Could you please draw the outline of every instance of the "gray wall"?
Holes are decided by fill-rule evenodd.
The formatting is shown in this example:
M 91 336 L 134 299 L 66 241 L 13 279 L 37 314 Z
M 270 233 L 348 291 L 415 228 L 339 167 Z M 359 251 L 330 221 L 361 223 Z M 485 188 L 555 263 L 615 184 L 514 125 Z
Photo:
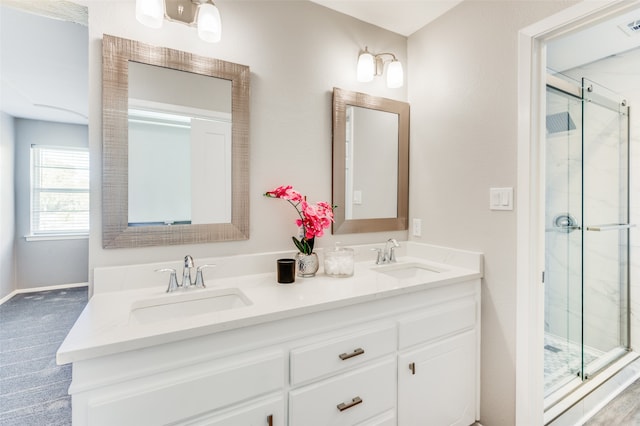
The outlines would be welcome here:
M 87 126 L 83 125 L 58 123 L 15 118 L 15 168 L 16 212 L 15 216 L 16 262 L 17 267 L 16 276 L 17 288 L 22 289 L 62 284 L 83 283 L 88 281 L 88 239 L 59 240 L 49 241 L 26 241 L 24 237 L 30 233 L 30 144 L 61 146 L 80 146 L 84 147 L 88 146 Z M 95 161 L 90 164 L 95 167 Z
M 422 218 L 422 240 L 439 245 L 479 251 L 485 253 L 485 274 L 482 291 L 481 419 L 483 424 L 494 426 L 511 426 L 515 424 L 516 302 L 516 211 L 489 211 L 489 187 L 517 187 L 517 105 L 518 31 L 575 3 L 567 1 L 552 1 L 466 0 L 446 14 L 409 37 L 408 46 L 409 65 L 408 74 L 411 111 L 410 217 Z
M 16 286 L 15 277 L 15 207 L 14 184 L 14 161 L 15 151 L 14 118 L 0 111 L 0 235 L 0 300 L 14 290 Z

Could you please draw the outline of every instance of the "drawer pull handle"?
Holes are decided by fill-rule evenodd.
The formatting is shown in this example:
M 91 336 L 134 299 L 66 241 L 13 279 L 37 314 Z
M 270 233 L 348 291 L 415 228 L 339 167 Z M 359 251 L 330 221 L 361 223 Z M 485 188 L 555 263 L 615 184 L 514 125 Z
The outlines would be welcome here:
M 337 407 L 341 412 L 353 407 L 363 402 L 363 401 L 360 397 L 356 396 L 356 397 L 352 399 L 352 401 L 346 404 L 344 402 L 337 405 Z
M 413 362 L 409 364 L 409 368 L 411 371 L 414 376 L 415 374 L 416 369 L 415 367 L 415 363 Z
M 353 352 L 349 354 L 345 353 L 340 354 L 339 357 L 342 360 L 346 360 L 356 356 L 361 355 L 365 353 L 364 349 L 360 348 L 358 348 L 353 351 Z
M 267 418 L 267 422 L 268 426 L 273 426 L 273 415 L 268 415 Z

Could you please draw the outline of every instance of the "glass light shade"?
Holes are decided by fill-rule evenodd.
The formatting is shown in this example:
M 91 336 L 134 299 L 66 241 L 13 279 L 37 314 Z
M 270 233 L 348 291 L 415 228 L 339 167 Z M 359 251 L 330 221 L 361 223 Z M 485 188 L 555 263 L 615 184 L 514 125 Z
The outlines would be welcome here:
M 387 87 L 392 88 L 398 88 L 403 86 L 403 68 L 401 62 L 394 60 L 388 64 L 387 69 Z
M 360 82 L 369 82 L 373 80 L 375 72 L 375 68 L 374 57 L 366 50 L 358 57 L 357 70 L 357 80 Z
M 216 6 L 210 3 L 206 3 L 199 6 L 197 22 L 198 35 L 203 40 L 209 42 L 219 42 L 221 38 L 221 20 L 219 12 Z
M 164 0 L 136 0 L 136 19 L 144 25 L 153 28 L 161 28 L 164 18 Z

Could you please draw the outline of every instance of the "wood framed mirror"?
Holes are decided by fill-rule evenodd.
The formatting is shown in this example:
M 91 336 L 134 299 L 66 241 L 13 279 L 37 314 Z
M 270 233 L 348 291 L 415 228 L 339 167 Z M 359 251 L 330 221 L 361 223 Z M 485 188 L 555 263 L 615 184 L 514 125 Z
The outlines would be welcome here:
M 103 46 L 103 248 L 118 248 L 201 243 L 249 239 L 249 179 L 248 160 L 249 138 L 249 99 L 250 69 L 246 66 L 167 48 L 153 46 L 104 34 Z M 222 126 L 211 127 L 213 120 Z
M 338 234 L 405 230 L 408 226 L 409 160 L 409 104 L 400 101 L 334 88 L 333 93 L 333 174 L 332 184 L 335 221 L 331 233 Z

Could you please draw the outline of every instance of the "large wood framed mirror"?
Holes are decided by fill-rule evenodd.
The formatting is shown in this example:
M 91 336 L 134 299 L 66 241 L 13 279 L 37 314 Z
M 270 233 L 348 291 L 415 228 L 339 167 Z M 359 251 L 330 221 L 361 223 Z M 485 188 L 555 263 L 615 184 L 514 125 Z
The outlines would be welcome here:
M 162 47 L 157 47 L 104 34 L 103 48 L 103 248 L 117 248 L 200 243 L 249 239 L 249 193 L 248 174 L 250 69 L 246 66 Z
M 409 138 L 409 103 L 373 96 L 366 94 L 333 88 L 333 204 L 339 207 L 334 210 L 335 217 L 332 232 L 338 234 L 406 230 L 408 226 Z

